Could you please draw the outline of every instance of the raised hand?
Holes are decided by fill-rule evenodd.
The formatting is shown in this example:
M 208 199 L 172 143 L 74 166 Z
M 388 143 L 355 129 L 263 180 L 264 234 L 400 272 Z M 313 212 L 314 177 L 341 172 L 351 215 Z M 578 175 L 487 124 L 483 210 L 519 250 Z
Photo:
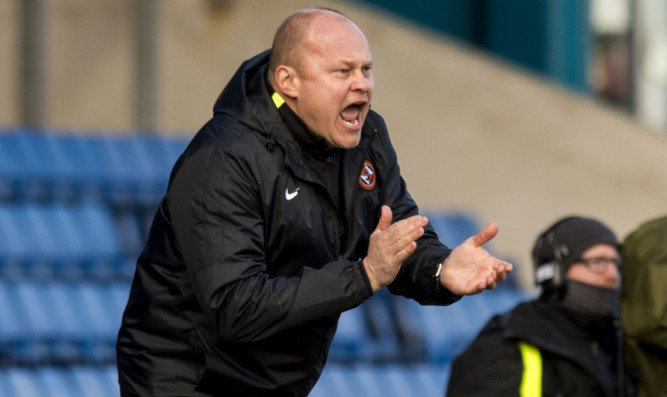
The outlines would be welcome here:
M 475 235 L 469 238 L 454 249 L 444 263 L 440 276 L 441 285 L 458 295 L 470 295 L 479 293 L 486 289 L 490 290 L 495 288 L 498 283 L 504 281 L 508 272 L 512 271 L 512 264 L 495 258 L 484 249 L 483 245 L 495 237 L 499 229 L 498 224 L 492 223 Z
M 392 213 L 390 208 L 386 205 L 381 208 L 381 217 L 375 230 L 371 235 L 367 255 L 362 261 L 374 292 L 391 283 L 399 272 L 401 265 L 417 247 L 416 241 L 424 234 L 424 227 L 428 222 L 427 218 L 417 215 L 392 224 Z

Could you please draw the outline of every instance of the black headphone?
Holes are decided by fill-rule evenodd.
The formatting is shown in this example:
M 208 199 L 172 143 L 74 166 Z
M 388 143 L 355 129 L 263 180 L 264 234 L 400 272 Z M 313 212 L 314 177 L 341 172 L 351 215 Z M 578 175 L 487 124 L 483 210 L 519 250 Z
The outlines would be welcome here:
M 553 293 L 557 293 L 559 297 L 563 295 L 565 291 L 565 275 L 567 267 L 563 261 L 566 256 L 569 255 L 570 251 L 566 244 L 556 241 L 555 232 L 560 225 L 577 217 L 572 216 L 562 219 L 554 224 L 548 229 L 539 235 L 534 247 L 532 257 L 535 268 L 535 284 L 542 287 L 543 294 L 550 295 Z M 549 244 L 553 250 L 553 259 L 540 263 L 539 253 L 541 252 L 545 244 Z

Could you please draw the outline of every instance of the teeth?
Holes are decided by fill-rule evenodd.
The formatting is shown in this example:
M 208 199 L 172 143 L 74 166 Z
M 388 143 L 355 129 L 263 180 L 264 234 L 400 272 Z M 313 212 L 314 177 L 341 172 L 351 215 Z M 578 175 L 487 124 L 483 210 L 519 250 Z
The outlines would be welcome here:
M 350 126 L 357 126 L 359 123 L 360 122 L 356 119 L 355 119 L 351 121 L 343 120 L 343 122 Z

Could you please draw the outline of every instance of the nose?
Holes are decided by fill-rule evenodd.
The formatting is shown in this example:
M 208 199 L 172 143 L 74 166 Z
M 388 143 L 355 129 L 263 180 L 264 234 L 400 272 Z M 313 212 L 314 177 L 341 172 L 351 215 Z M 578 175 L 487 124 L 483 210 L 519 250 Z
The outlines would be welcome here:
M 608 263 L 607 268 L 605 274 L 607 277 L 615 282 L 620 282 L 621 278 L 620 268 L 613 263 Z
M 353 91 L 368 92 L 372 90 L 374 85 L 372 74 L 368 71 L 364 71 L 360 70 L 360 71 L 356 72 L 353 79 L 350 89 Z

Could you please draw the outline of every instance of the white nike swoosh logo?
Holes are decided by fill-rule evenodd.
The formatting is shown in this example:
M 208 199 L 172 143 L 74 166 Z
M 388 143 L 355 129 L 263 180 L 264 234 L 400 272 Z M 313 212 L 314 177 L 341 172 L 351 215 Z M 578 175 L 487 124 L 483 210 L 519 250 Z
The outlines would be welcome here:
M 298 186 L 294 192 L 289 192 L 289 191 L 287 188 L 285 191 L 285 197 L 287 201 L 294 199 L 298 194 L 299 189 Z

